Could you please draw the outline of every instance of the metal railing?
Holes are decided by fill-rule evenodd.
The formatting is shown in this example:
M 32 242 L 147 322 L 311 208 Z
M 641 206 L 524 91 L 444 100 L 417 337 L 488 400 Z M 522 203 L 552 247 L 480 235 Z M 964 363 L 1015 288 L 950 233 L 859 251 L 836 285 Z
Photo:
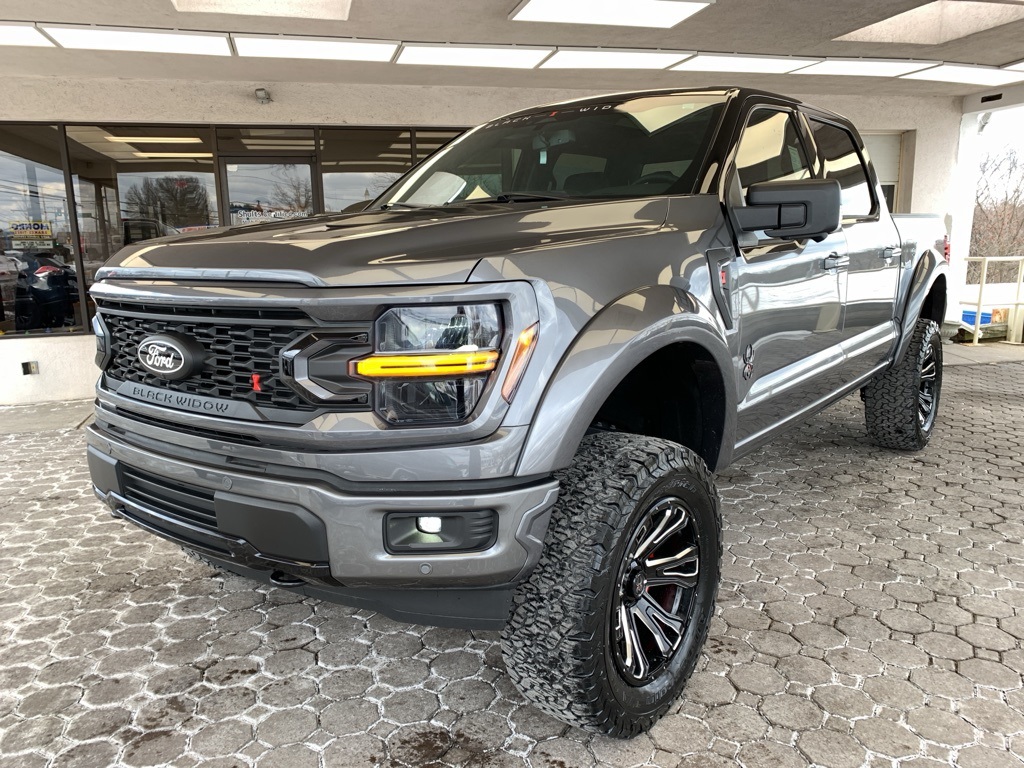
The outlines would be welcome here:
M 977 300 L 963 300 L 959 303 L 965 308 L 974 307 L 975 312 L 972 344 L 977 345 L 981 336 L 982 316 L 983 309 L 1008 308 L 1007 342 L 1021 344 L 1022 325 L 1024 321 L 1024 256 L 1006 256 L 1002 257 L 967 257 L 968 264 L 977 263 L 981 265 Z M 1006 288 L 999 297 L 986 296 L 986 287 L 988 283 L 988 268 L 990 263 L 1010 263 L 1017 262 L 1018 266 L 1014 294 L 1013 283 L 992 283 Z

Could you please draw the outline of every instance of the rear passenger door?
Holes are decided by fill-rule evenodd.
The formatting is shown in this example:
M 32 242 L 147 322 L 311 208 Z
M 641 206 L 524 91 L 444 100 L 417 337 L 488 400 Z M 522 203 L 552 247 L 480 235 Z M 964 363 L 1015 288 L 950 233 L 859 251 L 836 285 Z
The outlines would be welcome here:
M 738 391 L 737 448 L 757 441 L 827 397 L 841 384 L 841 307 L 837 266 L 845 259 L 846 243 L 840 231 L 817 243 L 812 240 L 784 240 L 768 236 L 765 232 L 744 233 L 738 238 L 740 257 L 730 266 L 727 285 L 737 321 L 739 341 L 736 377 Z M 745 206 L 748 186 L 761 182 L 806 179 L 814 175 L 813 155 L 802 135 L 797 115 L 785 107 L 757 107 L 750 110 L 737 145 L 736 155 L 726 179 L 726 201 L 730 208 Z
M 887 361 L 896 336 L 894 308 L 902 258 L 898 231 L 881 198 L 864 158 L 861 145 L 846 127 L 823 116 L 807 115 L 812 139 L 822 166 L 822 177 L 835 179 L 840 182 L 842 228 L 847 240 L 849 260 L 847 268 L 840 270 L 840 289 L 845 307 L 842 335 L 844 352 L 847 358 L 844 364 L 844 383 L 851 383 L 867 375 Z

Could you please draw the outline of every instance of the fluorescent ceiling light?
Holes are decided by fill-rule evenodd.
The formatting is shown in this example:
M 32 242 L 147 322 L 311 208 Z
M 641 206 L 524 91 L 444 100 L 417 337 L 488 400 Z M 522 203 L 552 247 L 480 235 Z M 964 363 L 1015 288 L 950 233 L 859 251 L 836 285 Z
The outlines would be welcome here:
M 852 76 L 887 77 L 896 77 L 918 71 L 935 66 L 937 62 L 904 60 L 866 59 L 829 59 L 800 70 L 795 74 Z
M 0 46 L 52 47 L 53 43 L 46 38 L 33 24 L 27 23 L 23 24 L 9 22 L 0 24 Z
M 575 69 L 645 69 L 662 70 L 691 56 L 693 52 L 674 52 L 613 49 L 560 49 L 553 56 L 542 64 L 540 68 Z
M 169 152 L 133 152 L 134 157 L 154 159 L 159 158 L 174 158 L 178 159 L 187 158 L 212 158 L 212 153 Z
M 960 83 L 983 86 L 1000 86 L 1024 80 L 1024 71 L 1017 72 L 988 67 L 958 64 L 942 64 L 932 68 L 910 74 L 904 75 L 903 79 L 923 80 L 945 82 Z
M 202 139 L 198 137 L 162 137 L 140 136 L 136 137 L 130 136 L 118 136 L 106 135 L 105 139 L 112 142 L 140 144 L 142 143 L 177 144 L 189 144 L 202 143 Z
M 217 33 L 185 32 L 162 30 L 84 26 L 46 26 L 42 29 L 63 48 L 97 50 L 230 56 L 231 52 L 226 35 Z
M 269 0 L 256 1 L 250 0 L 171 0 L 177 11 L 185 13 L 213 13 L 252 16 L 291 17 L 344 21 L 348 20 L 352 0 Z
M 384 41 L 365 41 L 352 39 L 269 36 L 242 36 L 236 34 L 232 36 L 239 56 L 252 57 L 389 62 L 392 58 L 398 46 L 398 42 Z
M 715 1 L 691 2 L 680 0 L 527 0 L 509 15 L 513 21 L 523 21 L 663 28 L 673 27 Z
M 535 67 L 555 49 L 512 46 L 404 44 L 397 60 L 399 64 L 513 68 L 531 69 Z
M 817 62 L 821 59 L 774 56 L 738 55 L 722 54 L 706 54 L 702 53 L 672 68 L 677 71 L 728 72 L 781 74 L 788 73 Z
M 1024 71 L 1024 61 L 1023 61 L 1012 64 L 1007 65 L 1002 69 L 1020 71 Z

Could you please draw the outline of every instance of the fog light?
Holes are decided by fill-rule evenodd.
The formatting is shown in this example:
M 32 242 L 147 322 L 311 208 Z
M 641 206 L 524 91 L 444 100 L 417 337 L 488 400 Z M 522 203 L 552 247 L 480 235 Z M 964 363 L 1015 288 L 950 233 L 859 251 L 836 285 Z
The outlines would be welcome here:
M 392 554 L 433 553 L 479 551 L 491 547 L 496 540 L 497 528 L 497 513 L 493 510 L 472 510 L 463 512 L 425 515 L 415 513 L 391 512 L 385 515 L 383 530 L 385 549 Z
M 442 529 L 442 521 L 440 517 L 431 517 L 416 517 L 416 526 L 422 533 L 429 534 L 439 534 Z

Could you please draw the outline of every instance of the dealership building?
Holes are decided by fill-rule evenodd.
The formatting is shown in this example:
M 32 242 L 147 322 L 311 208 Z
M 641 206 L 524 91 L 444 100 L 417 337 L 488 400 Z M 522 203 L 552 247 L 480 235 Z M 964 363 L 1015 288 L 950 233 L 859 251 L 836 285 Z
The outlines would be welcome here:
M 954 291 L 965 279 L 984 114 L 1024 106 L 1024 3 L 953 0 L 862 0 L 856 3 L 644 0 L 617 3 L 585 0 L 347 0 L 65 0 L 59 3 L 7 0 L 0 11 L 0 65 L 5 87 L 0 109 L 0 405 L 90 397 L 95 375 L 88 289 L 98 267 L 122 246 L 169 234 L 354 209 L 374 198 L 413 165 L 478 123 L 524 107 L 607 92 L 736 85 L 781 92 L 848 116 L 861 130 L 891 209 L 900 213 L 942 214 L 951 243 Z M 947 316 L 961 313 L 954 294 Z

